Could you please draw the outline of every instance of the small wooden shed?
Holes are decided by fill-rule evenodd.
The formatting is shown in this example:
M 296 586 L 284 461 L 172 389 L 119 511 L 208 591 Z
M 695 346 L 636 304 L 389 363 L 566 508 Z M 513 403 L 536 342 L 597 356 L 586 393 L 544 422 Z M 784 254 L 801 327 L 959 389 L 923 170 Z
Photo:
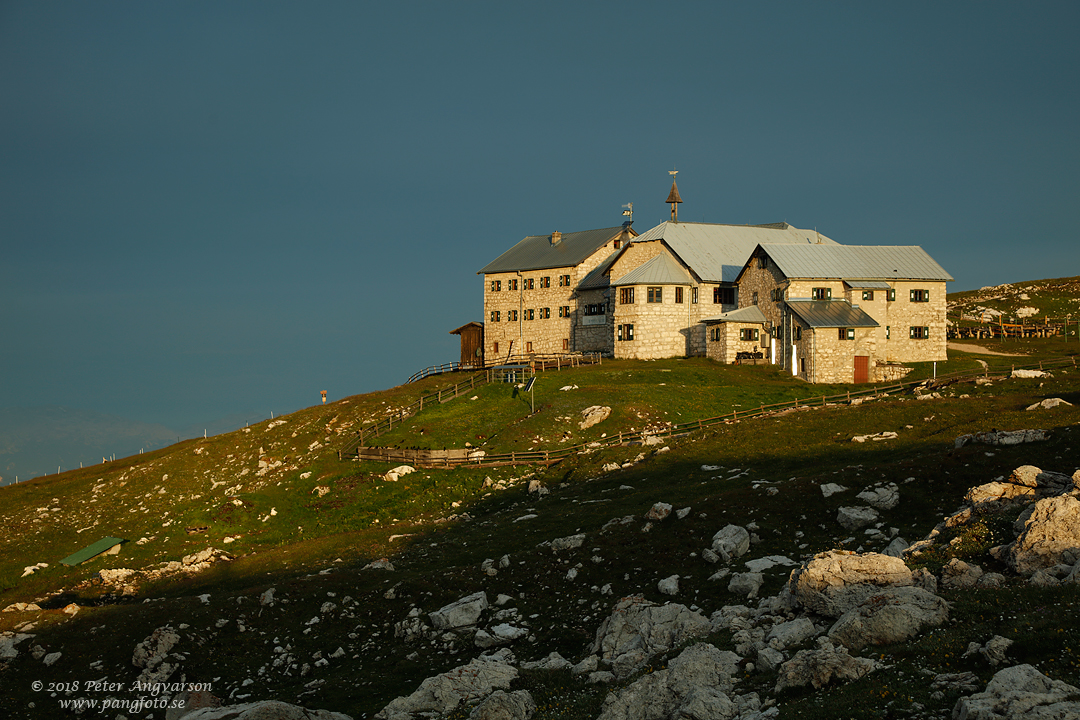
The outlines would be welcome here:
M 60 561 L 62 564 L 72 566 L 80 564 L 101 554 L 117 554 L 122 544 L 127 541 L 123 539 L 112 537 L 106 537 L 79 551 Z
M 483 323 L 477 322 L 471 322 L 449 332 L 460 336 L 461 351 L 460 368 L 478 367 L 484 367 L 484 339 L 483 335 L 484 327 Z

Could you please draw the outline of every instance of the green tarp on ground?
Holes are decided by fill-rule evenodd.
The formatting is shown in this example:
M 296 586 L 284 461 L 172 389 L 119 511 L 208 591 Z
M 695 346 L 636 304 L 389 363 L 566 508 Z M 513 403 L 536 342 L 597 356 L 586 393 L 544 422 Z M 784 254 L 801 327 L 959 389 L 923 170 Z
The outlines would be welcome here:
M 114 547 L 126 541 L 123 539 L 112 537 L 106 537 L 79 551 L 60 561 L 62 564 L 72 566 L 77 565 L 105 552 Z

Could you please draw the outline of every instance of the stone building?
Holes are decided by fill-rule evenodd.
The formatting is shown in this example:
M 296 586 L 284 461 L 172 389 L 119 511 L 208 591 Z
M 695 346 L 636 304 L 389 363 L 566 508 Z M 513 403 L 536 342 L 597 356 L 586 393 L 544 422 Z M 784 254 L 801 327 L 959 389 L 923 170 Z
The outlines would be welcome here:
M 903 373 L 899 363 L 946 360 L 946 282 L 954 279 L 919 246 L 856 246 L 805 244 L 762 244 L 754 250 L 737 277 L 740 308 L 757 307 L 766 321 L 762 326 L 769 336 L 763 343 L 771 360 L 812 383 L 842 383 L 892 380 Z
M 598 323 L 603 325 L 605 309 L 582 304 L 577 289 L 582 280 L 603 261 L 626 246 L 637 234 L 627 222 L 620 226 L 587 231 L 528 236 L 479 271 L 484 277 L 484 324 L 483 342 L 485 361 L 489 365 L 514 355 L 559 353 L 580 350 L 583 344 L 577 336 Z

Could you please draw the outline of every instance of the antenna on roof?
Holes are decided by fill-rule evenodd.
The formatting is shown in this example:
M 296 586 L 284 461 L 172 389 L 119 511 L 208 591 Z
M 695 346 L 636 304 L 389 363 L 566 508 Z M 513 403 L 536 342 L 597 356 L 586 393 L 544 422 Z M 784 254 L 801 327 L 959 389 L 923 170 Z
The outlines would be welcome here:
M 629 216 L 632 221 L 633 215 L 633 203 L 622 204 L 622 208 L 625 208 L 622 213 L 623 216 Z

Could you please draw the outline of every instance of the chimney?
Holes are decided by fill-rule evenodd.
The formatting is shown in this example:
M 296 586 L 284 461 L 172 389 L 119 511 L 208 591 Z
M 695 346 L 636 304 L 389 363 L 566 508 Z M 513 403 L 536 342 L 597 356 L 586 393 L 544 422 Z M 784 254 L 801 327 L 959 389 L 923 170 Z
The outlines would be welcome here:
M 562 233 L 558 231 L 554 231 L 551 236 L 551 245 L 557 245 L 561 243 L 562 237 Z

